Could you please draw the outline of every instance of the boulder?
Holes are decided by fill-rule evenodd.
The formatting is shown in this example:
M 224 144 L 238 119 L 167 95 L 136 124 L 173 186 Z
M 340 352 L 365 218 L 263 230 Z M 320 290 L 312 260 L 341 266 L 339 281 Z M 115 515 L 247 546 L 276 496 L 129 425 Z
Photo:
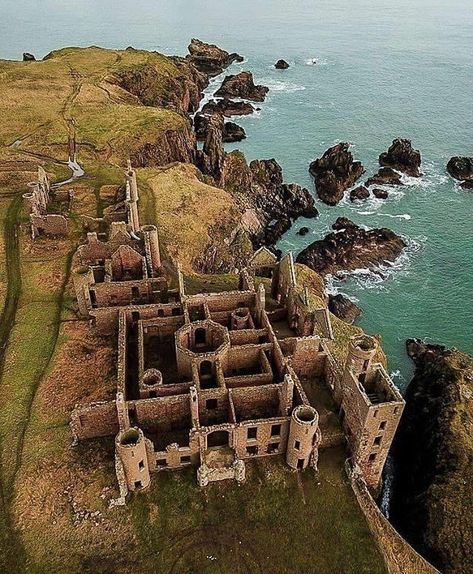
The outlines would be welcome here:
M 329 205 L 336 205 L 343 197 L 346 190 L 351 187 L 361 176 L 365 171 L 361 162 L 353 160 L 353 156 L 349 150 L 350 147 L 348 143 L 339 143 L 326 151 L 321 158 L 317 159 L 310 163 L 309 171 L 314 178 L 316 190 L 318 195 L 321 200 Z
M 297 233 L 298 235 L 303 236 L 307 235 L 309 232 L 310 231 L 308 227 L 304 226 L 297 231 Z
M 243 127 L 240 126 L 233 122 L 227 122 L 224 124 L 223 141 L 226 143 L 236 142 L 241 141 L 246 138 L 246 133 Z
M 23 54 L 23 61 L 36 61 L 36 59 L 34 55 L 30 53 L 26 52 L 24 53 Z
M 362 185 L 353 189 L 350 193 L 350 200 L 353 202 L 357 200 L 364 200 L 368 198 L 370 194 L 368 189 L 363 185 Z
M 297 262 L 305 264 L 320 274 L 324 275 L 364 268 L 373 268 L 387 261 L 392 262 L 399 256 L 406 245 L 403 239 L 387 228 L 366 230 L 358 226 L 346 218 L 339 218 L 332 227 L 338 231 L 328 234 L 324 239 L 313 242 L 297 256 Z
M 447 165 L 447 171 L 453 178 L 462 182 L 461 186 L 467 189 L 473 189 L 473 157 L 465 157 L 455 156 L 450 159 Z
M 379 157 L 379 164 L 383 167 L 389 167 L 413 177 L 419 177 L 421 174 L 420 170 L 421 162 L 421 155 L 419 151 L 412 148 L 411 141 L 407 139 L 397 138 L 392 143 L 387 152 L 382 153 Z
M 236 115 L 251 115 L 257 108 L 248 102 L 238 101 L 234 101 L 227 98 L 222 98 L 224 99 L 210 101 L 203 106 L 202 113 L 210 115 L 214 113 L 218 113 L 227 117 L 230 117 Z
M 222 136 L 223 142 L 228 143 L 240 141 L 246 138 L 246 132 L 242 127 L 232 122 L 227 122 L 222 125 Z M 194 127 L 196 135 L 196 139 L 199 141 L 206 141 L 207 133 L 210 117 L 212 117 L 201 113 L 197 113 L 194 117 Z
M 381 167 L 377 173 L 366 181 L 364 185 L 367 187 L 374 185 L 387 185 L 400 186 L 404 185 L 401 180 L 402 175 L 393 169 L 389 167 Z
M 286 69 L 290 67 L 288 63 L 284 60 L 283 59 L 279 59 L 275 64 L 274 67 L 277 69 Z
M 376 198 L 381 199 L 387 199 L 389 194 L 387 190 L 379 188 L 374 188 L 372 191 L 373 194 Z
M 231 64 L 235 61 L 239 62 L 243 61 L 243 57 L 235 53 L 229 53 L 215 45 L 206 43 L 196 39 L 192 39 L 188 49 L 190 54 L 189 58 L 196 68 L 200 71 L 210 76 L 214 76 L 221 73 Z
M 342 320 L 350 324 L 351 324 L 362 314 L 362 310 L 352 301 L 346 296 L 342 294 L 338 294 L 336 295 L 329 295 L 329 302 L 328 307 L 329 311 Z
M 226 76 L 220 88 L 215 92 L 215 96 L 220 97 L 225 97 L 230 98 L 235 97 L 260 102 L 264 101 L 269 88 L 261 85 L 255 85 L 254 82 L 252 73 L 248 71 L 244 71 L 234 75 Z

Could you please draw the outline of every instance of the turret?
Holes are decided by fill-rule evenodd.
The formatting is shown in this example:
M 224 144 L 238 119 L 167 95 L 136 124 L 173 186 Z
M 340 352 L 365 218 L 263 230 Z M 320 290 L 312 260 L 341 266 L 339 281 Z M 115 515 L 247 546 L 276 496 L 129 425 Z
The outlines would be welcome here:
M 131 166 L 131 162 L 128 162 L 127 172 L 125 173 L 127 182 L 127 198 L 126 198 L 130 213 L 129 214 L 129 223 L 131 227 L 133 232 L 138 232 L 140 225 L 139 221 L 138 204 L 138 188 L 137 184 L 136 173 Z
M 128 488 L 131 491 L 139 490 L 147 487 L 150 483 L 150 475 L 145 439 L 142 430 L 136 427 L 133 427 L 119 433 L 116 438 L 116 452 L 122 463 Z
M 300 405 L 293 410 L 290 425 L 289 435 L 286 454 L 286 461 L 289 466 L 295 470 L 303 470 L 309 465 L 313 465 L 313 460 L 317 460 L 317 451 L 319 435 L 318 431 L 319 427 L 319 417 L 317 411 L 309 405 Z
M 378 346 L 376 339 L 367 335 L 354 336 L 350 341 L 347 359 L 345 366 L 345 371 L 351 371 L 354 376 L 358 378 L 360 374 L 365 374 L 370 370 L 372 362 L 377 352 Z

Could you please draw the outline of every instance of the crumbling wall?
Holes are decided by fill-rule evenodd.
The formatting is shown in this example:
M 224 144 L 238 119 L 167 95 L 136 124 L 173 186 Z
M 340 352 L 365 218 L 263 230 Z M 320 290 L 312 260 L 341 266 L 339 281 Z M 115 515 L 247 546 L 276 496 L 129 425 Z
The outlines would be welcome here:
M 86 406 L 76 406 L 71 415 L 71 428 L 74 439 L 79 440 L 89 439 L 104 436 L 110 436 L 115 435 L 118 431 L 118 421 L 116 405 L 115 401 L 109 401 L 105 402 L 93 403 Z

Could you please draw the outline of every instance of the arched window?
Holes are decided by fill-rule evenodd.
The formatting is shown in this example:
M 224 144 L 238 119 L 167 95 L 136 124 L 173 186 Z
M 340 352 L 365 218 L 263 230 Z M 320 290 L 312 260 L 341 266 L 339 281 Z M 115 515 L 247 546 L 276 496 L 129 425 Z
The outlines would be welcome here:
M 197 328 L 195 331 L 195 345 L 198 346 L 202 346 L 206 344 L 206 330 L 203 328 Z

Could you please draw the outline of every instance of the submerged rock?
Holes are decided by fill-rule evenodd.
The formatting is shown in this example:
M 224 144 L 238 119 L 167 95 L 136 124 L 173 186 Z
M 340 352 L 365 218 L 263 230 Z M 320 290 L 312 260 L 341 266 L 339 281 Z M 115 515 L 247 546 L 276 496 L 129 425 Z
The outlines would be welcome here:
M 328 307 L 330 312 L 347 323 L 351 324 L 362 314 L 362 310 L 352 301 L 346 296 L 342 294 L 335 295 L 329 295 L 329 302 Z
M 26 52 L 24 53 L 23 54 L 23 61 L 36 61 L 36 59 L 34 55 L 30 53 Z
M 235 97 L 260 102 L 264 101 L 269 88 L 261 85 L 255 85 L 254 82 L 252 73 L 248 71 L 244 71 L 234 75 L 226 76 L 220 88 L 215 92 L 215 96 L 220 97 L 225 97 L 230 98 Z
M 200 71 L 208 75 L 213 76 L 220 74 L 231 64 L 235 61 L 239 62 L 243 61 L 243 57 L 235 53 L 229 53 L 215 45 L 206 43 L 196 39 L 192 39 L 188 49 L 190 54 L 189 58 L 196 68 Z
M 304 226 L 297 231 L 297 233 L 298 235 L 303 236 L 307 235 L 309 232 L 310 231 L 308 227 Z
M 406 351 L 415 364 L 415 372 L 405 394 L 406 404 L 392 448 L 394 476 L 390 516 L 396 528 L 411 544 L 443 573 L 448 574 L 472 572 L 471 549 L 473 545 L 473 523 L 471 519 L 473 511 L 473 395 L 473 358 L 463 353 L 438 345 L 431 345 L 417 339 L 411 339 L 406 342 Z
M 274 67 L 277 69 L 286 69 L 290 67 L 287 61 L 283 60 L 284 59 L 280 59 L 275 63 Z
M 406 245 L 403 239 L 387 228 L 365 230 L 346 218 L 338 218 L 332 228 L 338 231 L 328 234 L 324 239 L 313 242 L 297 256 L 297 261 L 307 265 L 318 273 L 324 275 L 364 268 L 372 268 L 387 261 L 392 262 L 398 257 Z
M 316 190 L 318 195 L 321 200 L 329 205 L 336 205 L 343 197 L 346 190 L 351 187 L 361 176 L 364 172 L 364 168 L 360 161 L 353 161 L 353 157 L 349 149 L 350 147 L 348 143 L 339 143 L 326 151 L 321 158 L 317 159 L 310 163 L 309 171 L 314 178 Z
M 447 165 L 447 172 L 455 179 L 462 182 L 461 186 L 467 189 L 473 189 L 473 157 L 465 157 L 455 156 L 450 159 Z
M 419 151 L 412 148 L 411 141 L 407 139 L 397 138 L 392 143 L 387 152 L 382 153 L 379 157 L 379 165 L 385 167 L 389 167 L 413 177 L 419 177 L 421 174 L 420 170 L 421 162 L 421 155 Z
M 210 101 L 203 106 L 202 113 L 210 115 L 215 113 L 219 113 L 227 117 L 230 117 L 236 115 L 251 115 L 257 108 L 248 102 L 238 101 L 234 101 L 227 98 L 222 98 L 224 99 Z
M 353 189 L 350 193 L 350 200 L 353 202 L 357 200 L 363 200 L 367 199 L 370 195 L 369 190 L 363 185 L 362 185 Z

